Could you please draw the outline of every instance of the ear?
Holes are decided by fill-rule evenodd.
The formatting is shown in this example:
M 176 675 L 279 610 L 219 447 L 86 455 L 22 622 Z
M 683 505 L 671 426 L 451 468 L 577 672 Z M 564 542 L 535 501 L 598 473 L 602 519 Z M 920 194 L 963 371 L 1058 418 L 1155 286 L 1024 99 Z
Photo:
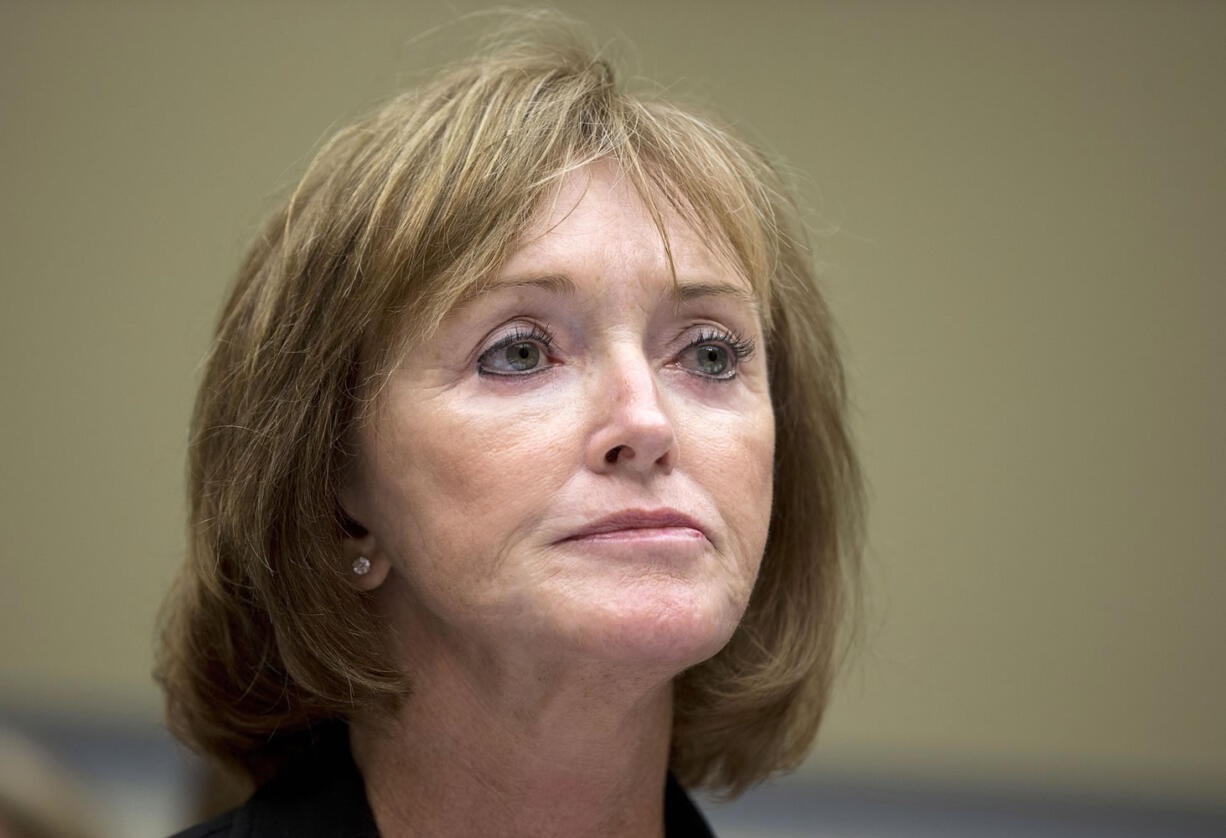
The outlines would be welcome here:
M 361 591 L 372 591 L 381 586 L 386 579 L 391 569 L 390 562 L 379 546 L 374 535 L 358 525 L 343 537 L 342 548 L 346 572 L 352 585 Z M 369 564 L 369 569 L 362 573 L 356 572 L 366 564 L 360 559 L 365 559 Z

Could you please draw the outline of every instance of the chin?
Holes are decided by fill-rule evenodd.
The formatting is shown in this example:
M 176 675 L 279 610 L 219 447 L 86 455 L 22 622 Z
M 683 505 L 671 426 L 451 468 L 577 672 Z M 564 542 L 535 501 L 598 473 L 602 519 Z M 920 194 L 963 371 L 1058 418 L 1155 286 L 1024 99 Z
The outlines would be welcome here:
M 679 591 L 653 590 L 597 604 L 589 603 L 579 612 L 573 635 L 583 653 L 615 663 L 641 667 L 646 671 L 660 669 L 666 671 L 670 677 L 713 656 L 728 643 L 744 611 L 744 603 L 730 603 L 724 595 L 715 596 L 689 590 Z

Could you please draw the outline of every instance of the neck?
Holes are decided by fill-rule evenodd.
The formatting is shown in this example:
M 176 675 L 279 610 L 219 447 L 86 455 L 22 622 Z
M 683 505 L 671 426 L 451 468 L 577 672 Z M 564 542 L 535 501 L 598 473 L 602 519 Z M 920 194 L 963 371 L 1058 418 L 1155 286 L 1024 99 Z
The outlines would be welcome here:
M 387 838 L 448 834 L 494 834 L 510 836 L 661 836 L 672 709 L 671 681 L 626 678 L 624 673 L 560 671 L 555 667 L 509 670 L 485 661 L 457 662 L 453 656 L 440 656 L 431 661 L 414 661 L 414 691 L 391 718 L 356 718 L 351 725 L 352 746 L 381 835 Z

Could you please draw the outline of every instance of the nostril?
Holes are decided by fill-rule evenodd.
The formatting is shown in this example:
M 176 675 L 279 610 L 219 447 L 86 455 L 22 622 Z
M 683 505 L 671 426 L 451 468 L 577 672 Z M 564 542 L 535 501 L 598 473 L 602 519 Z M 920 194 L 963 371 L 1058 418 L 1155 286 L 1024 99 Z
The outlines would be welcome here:
M 612 464 L 617 462 L 620 452 L 626 446 L 620 445 L 609 450 L 606 454 L 604 459 L 608 463 Z

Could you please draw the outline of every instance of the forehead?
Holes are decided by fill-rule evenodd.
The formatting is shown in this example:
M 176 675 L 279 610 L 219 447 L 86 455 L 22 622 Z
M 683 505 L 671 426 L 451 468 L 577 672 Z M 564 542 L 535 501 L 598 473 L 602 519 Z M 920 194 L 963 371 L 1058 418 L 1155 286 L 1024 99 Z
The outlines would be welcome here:
M 569 172 L 543 197 L 539 208 L 496 275 L 474 285 L 465 296 L 465 302 L 490 290 L 519 286 L 536 286 L 559 292 L 574 292 L 573 275 L 582 275 L 593 259 L 605 264 L 632 265 L 641 279 L 655 281 L 662 277 L 670 281 L 674 297 L 679 301 L 712 294 L 729 297 L 749 305 L 757 315 L 761 307 L 758 293 L 731 255 L 731 248 L 720 232 L 700 232 L 667 195 L 652 194 L 650 207 L 631 178 L 614 163 L 601 160 Z
M 726 243 L 710 235 L 702 235 L 675 205 L 679 196 L 662 194 L 655 188 L 645 196 L 631 177 L 613 161 L 599 160 L 567 173 L 544 196 L 537 211 L 521 237 L 516 255 L 546 245 L 565 247 L 578 238 L 603 238 L 611 247 L 624 240 L 628 246 L 640 247 L 646 238 L 659 240 L 663 232 L 677 260 L 682 258 L 711 267 L 723 261 L 717 252 Z

